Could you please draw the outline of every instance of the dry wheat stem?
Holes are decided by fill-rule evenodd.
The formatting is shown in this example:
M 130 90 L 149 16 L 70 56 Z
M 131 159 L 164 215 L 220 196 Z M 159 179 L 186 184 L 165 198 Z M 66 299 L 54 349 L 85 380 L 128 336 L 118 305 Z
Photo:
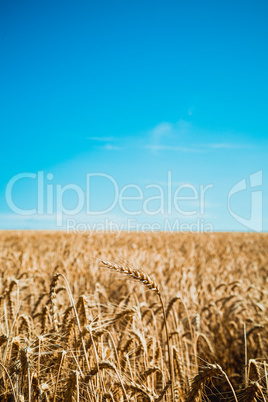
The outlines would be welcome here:
M 12 391 L 14 398 L 15 402 L 17 402 L 17 399 L 14 387 L 10 376 L 5 366 L 0 362 L 1 367 L 2 367 L 6 374 L 9 380 L 12 390 Z
M 171 351 L 169 339 L 169 335 L 166 317 L 166 314 L 163 302 L 159 288 L 155 282 L 151 280 L 147 274 L 140 270 L 134 268 L 128 264 L 126 267 L 120 264 L 114 264 L 110 262 L 102 260 L 101 262 L 103 267 L 107 268 L 113 271 L 118 272 L 127 276 L 141 283 L 154 292 L 158 295 L 160 301 L 164 319 L 165 328 L 167 343 L 168 350 L 169 368 L 171 382 L 172 394 L 172 401 L 174 402 L 174 374 L 171 355 Z

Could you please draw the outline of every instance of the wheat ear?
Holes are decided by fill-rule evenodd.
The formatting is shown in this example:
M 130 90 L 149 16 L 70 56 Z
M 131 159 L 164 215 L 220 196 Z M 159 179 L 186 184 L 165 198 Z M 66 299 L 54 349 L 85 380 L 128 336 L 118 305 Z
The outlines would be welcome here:
M 163 313 L 165 330 L 166 332 L 167 345 L 168 349 L 169 369 L 171 383 L 172 395 L 172 402 L 174 402 L 174 374 L 172 362 L 170 345 L 168 328 L 167 324 L 166 313 L 161 295 L 158 285 L 145 273 L 141 270 L 137 268 L 132 267 L 130 264 L 126 264 L 126 266 L 119 264 L 115 264 L 108 261 L 101 260 L 101 266 L 109 269 L 116 272 L 123 274 L 132 279 L 141 283 L 149 289 L 158 295 Z
M 243 401 L 248 402 L 259 400 L 258 394 L 261 396 L 263 401 L 267 401 L 266 400 L 262 391 L 262 389 L 259 383 L 257 381 L 255 382 L 250 382 L 248 386 L 245 389 L 243 393 L 241 393 L 241 395 L 243 399 Z
M 223 375 L 225 378 L 232 391 L 234 398 L 235 401 L 238 402 L 238 400 L 233 387 L 227 375 L 226 374 L 218 364 L 208 364 L 207 366 L 203 367 L 201 371 L 197 374 L 193 380 L 193 381 L 190 392 L 187 396 L 186 402 L 190 402 L 195 401 L 198 396 L 203 390 L 205 385 L 206 385 L 211 381 L 213 377 L 219 375 Z
M 116 264 L 106 261 L 101 261 L 103 267 L 108 268 L 111 270 L 118 272 L 132 278 L 134 280 L 141 282 L 149 289 L 153 291 L 159 295 L 160 294 L 158 286 L 156 284 L 147 274 L 140 270 L 134 268 L 128 264 L 124 266 L 120 264 Z

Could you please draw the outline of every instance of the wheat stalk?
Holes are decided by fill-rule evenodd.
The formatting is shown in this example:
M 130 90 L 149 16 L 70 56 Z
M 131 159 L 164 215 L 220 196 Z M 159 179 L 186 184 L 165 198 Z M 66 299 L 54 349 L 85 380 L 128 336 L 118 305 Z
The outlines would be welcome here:
M 126 266 L 119 264 L 114 264 L 108 261 L 101 260 L 101 267 L 107 268 L 111 270 L 122 274 L 133 279 L 134 280 L 139 282 L 158 295 L 160 301 L 164 319 L 164 323 L 166 332 L 167 345 L 168 349 L 169 369 L 170 377 L 171 381 L 172 395 L 172 401 L 174 402 L 174 391 L 173 387 L 174 383 L 174 374 L 172 362 L 170 345 L 169 338 L 169 333 L 167 324 L 166 313 L 160 291 L 158 285 L 145 273 L 141 270 L 133 267 L 129 264 L 126 264 Z

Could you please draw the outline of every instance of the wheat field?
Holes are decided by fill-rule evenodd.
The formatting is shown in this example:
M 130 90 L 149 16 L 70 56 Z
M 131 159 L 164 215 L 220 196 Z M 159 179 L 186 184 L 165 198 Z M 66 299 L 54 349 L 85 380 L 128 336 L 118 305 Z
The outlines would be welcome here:
M 61 232 L 0 232 L 0 245 L 1 288 L 0 297 L 1 320 L 0 345 L 1 350 L 0 371 L 0 401 L 182 401 L 266 401 L 268 397 L 268 324 L 267 320 L 268 304 L 268 234 L 230 233 L 205 234 L 167 233 L 106 233 L 68 234 Z

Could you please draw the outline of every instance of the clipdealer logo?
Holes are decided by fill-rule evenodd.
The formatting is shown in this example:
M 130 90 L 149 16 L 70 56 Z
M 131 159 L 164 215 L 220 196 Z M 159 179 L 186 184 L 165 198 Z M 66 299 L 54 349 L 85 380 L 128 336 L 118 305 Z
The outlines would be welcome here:
M 228 209 L 230 214 L 235 220 L 243 225 L 247 228 L 260 233 L 263 229 L 263 193 L 262 189 L 263 179 L 263 173 L 261 169 L 249 176 L 249 187 L 247 184 L 246 177 L 237 182 L 230 190 L 228 194 Z M 244 194 L 248 189 L 250 192 L 249 206 L 250 210 L 250 217 L 246 218 L 242 216 L 233 210 L 231 206 L 231 200 L 234 196 L 242 193 Z M 245 194 L 245 198 L 247 195 Z
M 63 185 L 53 183 L 54 175 L 50 173 L 45 175 L 43 171 L 35 173 L 29 172 L 17 174 L 8 181 L 6 188 L 6 201 L 11 211 L 22 216 L 55 216 L 57 227 L 63 227 L 65 217 L 76 217 L 80 214 L 95 218 L 107 216 L 114 210 L 120 211 L 121 216 L 125 218 L 139 216 L 150 218 L 155 216 L 171 218 L 175 216 L 189 218 L 205 217 L 206 193 L 213 188 L 212 184 L 202 185 L 197 186 L 187 183 L 177 185 L 173 182 L 171 170 L 167 172 L 167 178 L 165 184 L 152 183 L 142 186 L 132 183 L 120 186 L 113 176 L 105 173 L 86 173 L 85 188 L 73 183 Z M 21 199 L 16 190 L 18 183 L 30 185 L 34 192 L 35 208 L 21 208 Z M 67 201 L 72 199 L 72 208 Z M 103 195 L 100 203 L 99 191 Z M 153 223 L 157 223 L 155 218 Z
M 71 231 L 75 229 L 81 222 L 81 216 L 85 219 L 83 223 L 88 226 L 88 230 L 93 230 L 97 227 L 108 231 L 110 227 L 131 230 L 163 230 L 159 220 L 165 218 L 165 227 L 178 231 L 193 230 L 198 231 L 213 230 L 212 222 L 207 221 L 205 208 L 209 205 L 207 201 L 207 192 L 213 190 L 214 184 L 200 185 L 194 185 L 187 183 L 176 185 L 172 179 L 172 171 L 167 171 L 167 179 L 164 184 L 154 183 L 148 184 L 142 187 L 137 184 L 130 183 L 120 187 L 114 177 L 105 173 L 89 173 L 85 175 L 84 188 L 75 183 L 61 184 L 56 184 L 52 173 L 45 174 L 42 170 L 36 173 L 30 172 L 20 173 L 12 177 L 7 184 L 5 195 L 7 204 L 10 210 L 16 214 L 26 218 L 42 217 L 47 218 L 51 217 L 58 228 L 64 228 L 69 217 Z M 227 195 L 227 208 L 228 212 L 234 220 L 249 229 L 258 232 L 263 230 L 263 172 L 260 170 L 240 180 L 232 186 Z M 243 209 L 249 202 L 250 217 L 244 216 L 241 211 L 234 208 L 232 201 L 239 195 Z M 30 187 L 34 196 L 30 200 L 26 197 L 27 205 L 22 208 L 23 195 L 16 190 L 23 185 L 25 189 Z M 120 219 L 123 224 L 118 223 L 117 218 L 111 220 L 110 215 L 112 211 L 120 212 Z M 177 226 L 171 225 L 175 218 L 181 222 Z M 109 227 L 104 227 L 102 222 L 105 218 Z M 30 201 L 35 204 L 29 208 Z M 99 191 L 103 195 L 100 201 Z M 183 219 L 189 221 L 184 224 Z M 205 227 L 208 222 L 210 228 Z M 140 222 L 137 217 L 141 217 Z

